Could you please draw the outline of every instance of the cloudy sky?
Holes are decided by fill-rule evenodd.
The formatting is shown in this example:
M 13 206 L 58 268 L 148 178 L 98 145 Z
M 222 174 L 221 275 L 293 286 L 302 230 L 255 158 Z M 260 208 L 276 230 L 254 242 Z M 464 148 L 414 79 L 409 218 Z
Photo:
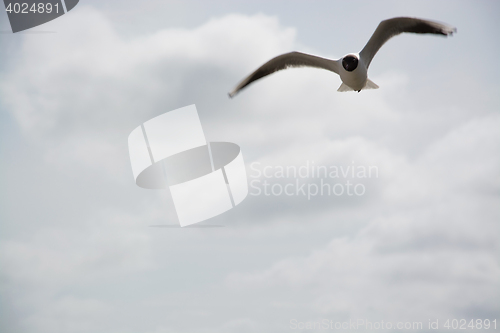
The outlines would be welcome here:
M 298 331 L 291 323 L 360 321 L 401 323 L 422 321 L 425 332 L 429 321 L 439 321 L 439 332 L 447 320 L 499 320 L 500 117 L 498 41 L 500 3 L 489 1 L 365 1 L 174 1 L 84 0 L 67 15 L 24 33 L 11 34 L 6 12 L 0 14 L 0 331 L 52 333 L 281 332 Z M 208 141 L 229 141 L 240 145 L 252 184 L 319 184 L 320 180 L 257 176 L 264 167 L 316 165 L 341 168 L 375 166 L 379 173 L 368 178 L 346 177 L 325 180 L 332 184 L 350 182 L 364 186 L 364 195 L 255 195 L 255 188 L 239 207 L 202 223 L 222 228 L 159 228 L 152 225 L 179 224 L 169 192 L 140 189 L 134 184 L 127 147 L 127 136 L 135 127 L 159 114 L 195 103 Z M 390 40 L 373 59 L 369 76 L 381 89 L 338 94 L 339 76 L 316 69 L 296 69 L 280 72 L 256 83 L 231 100 L 226 94 L 245 76 L 273 56 L 295 50 L 333 58 L 360 51 L 380 21 L 395 16 L 417 16 L 456 25 L 458 33 L 452 37 L 404 35 Z

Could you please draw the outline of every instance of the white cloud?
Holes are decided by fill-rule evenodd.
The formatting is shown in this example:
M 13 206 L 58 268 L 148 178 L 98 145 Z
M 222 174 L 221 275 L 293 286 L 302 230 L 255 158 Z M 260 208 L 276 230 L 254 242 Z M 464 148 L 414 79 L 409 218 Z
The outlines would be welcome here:
M 117 35 L 110 23 L 101 13 L 90 7 L 83 6 L 71 16 L 71 21 L 56 20 L 50 23 L 57 33 L 39 38 L 25 37 L 21 54 L 1 84 L 2 99 L 17 120 L 25 135 L 43 145 L 47 160 L 55 165 L 73 166 L 77 162 L 101 172 L 107 172 L 108 177 L 124 176 L 123 136 L 138 124 L 151 117 L 180 106 L 175 101 L 180 93 L 190 85 L 183 76 L 183 69 L 217 66 L 220 71 L 249 70 L 256 59 L 263 59 L 292 47 L 295 36 L 294 29 L 281 27 L 276 18 L 259 15 L 251 17 L 233 14 L 220 19 L 214 19 L 193 30 L 177 29 L 163 30 L 152 35 L 126 40 Z
M 500 274 L 496 251 L 498 210 L 492 209 L 491 203 L 497 200 L 498 184 L 497 178 L 500 162 L 497 154 L 499 138 L 497 129 L 500 119 L 496 115 L 472 121 L 453 131 L 427 149 L 419 159 L 413 162 L 402 160 L 388 154 L 381 156 L 381 169 L 394 176 L 384 180 L 383 195 L 376 203 L 380 209 L 367 209 L 365 217 L 371 223 L 352 237 L 336 238 L 325 247 L 314 251 L 308 256 L 286 258 L 279 261 L 267 269 L 251 273 L 232 273 L 226 280 L 227 286 L 242 293 L 261 293 L 279 300 L 281 290 L 292 290 L 300 300 L 309 301 L 308 311 L 328 318 L 342 316 L 375 320 L 418 320 L 455 318 L 468 313 L 490 315 L 498 311 L 496 287 Z M 370 149 L 375 155 L 380 151 Z

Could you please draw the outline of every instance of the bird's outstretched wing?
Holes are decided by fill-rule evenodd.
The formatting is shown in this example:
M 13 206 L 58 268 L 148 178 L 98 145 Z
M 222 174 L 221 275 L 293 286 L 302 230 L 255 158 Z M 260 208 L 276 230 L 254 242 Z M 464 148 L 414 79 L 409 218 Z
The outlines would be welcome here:
M 313 67 L 325 69 L 334 72 L 338 74 L 339 70 L 338 71 L 339 66 L 337 61 L 298 52 L 290 52 L 276 57 L 270 60 L 256 70 L 235 87 L 233 91 L 228 94 L 231 98 L 237 94 L 241 90 L 253 82 L 272 73 L 285 69 L 293 67 Z
M 457 29 L 449 25 L 432 21 L 415 18 L 405 17 L 398 17 L 386 20 L 385 20 L 380 23 L 368 42 L 359 54 L 367 68 L 377 52 L 390 38 L 402 33 L 436 34 L 445 36 L 452 35 Z

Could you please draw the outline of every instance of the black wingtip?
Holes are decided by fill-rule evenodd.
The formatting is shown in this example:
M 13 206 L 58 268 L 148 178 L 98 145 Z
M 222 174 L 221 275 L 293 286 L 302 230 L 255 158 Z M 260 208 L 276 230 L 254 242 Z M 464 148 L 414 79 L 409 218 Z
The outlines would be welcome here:
M 455 27 L 451 27 L 447 29 L 442 31 L 441 34 L 445 36 L 446 37 L 450 37 L 454 35 L 456 32 L 457 34 L 457 28 Z

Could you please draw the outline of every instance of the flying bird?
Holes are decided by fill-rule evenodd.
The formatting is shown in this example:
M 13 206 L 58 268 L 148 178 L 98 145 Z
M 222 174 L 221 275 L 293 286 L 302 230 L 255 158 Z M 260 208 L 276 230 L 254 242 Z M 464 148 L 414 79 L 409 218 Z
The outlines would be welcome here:
M 350 53 L 337 60 L 333 60 L 299 52 L 292 52 L 280 55 L 270 60 L 253 72 L 240 83 L 229 93 L 229 97 L 233 97 L 240 91 L 255 81 L 273 73 L 285 69 L 295 67 L 314 67 L 328 70 L 339 75 L 342 81 L 341 86 L 336 90 L 341 92 L 350 91 L 360 91 L 364 89 L 376 89 L 380 87 L 369 79 L 367 73 L 370 63 L 377 52 L 390 38 L 403 33 L 434 34 L 448 36 L 456 32 L 456 28 L 449 25 L 433 21 L 416 18 L 404 17 L 397 17 L 381 21 L 377 28 L 363 49 L 358 53 Z

